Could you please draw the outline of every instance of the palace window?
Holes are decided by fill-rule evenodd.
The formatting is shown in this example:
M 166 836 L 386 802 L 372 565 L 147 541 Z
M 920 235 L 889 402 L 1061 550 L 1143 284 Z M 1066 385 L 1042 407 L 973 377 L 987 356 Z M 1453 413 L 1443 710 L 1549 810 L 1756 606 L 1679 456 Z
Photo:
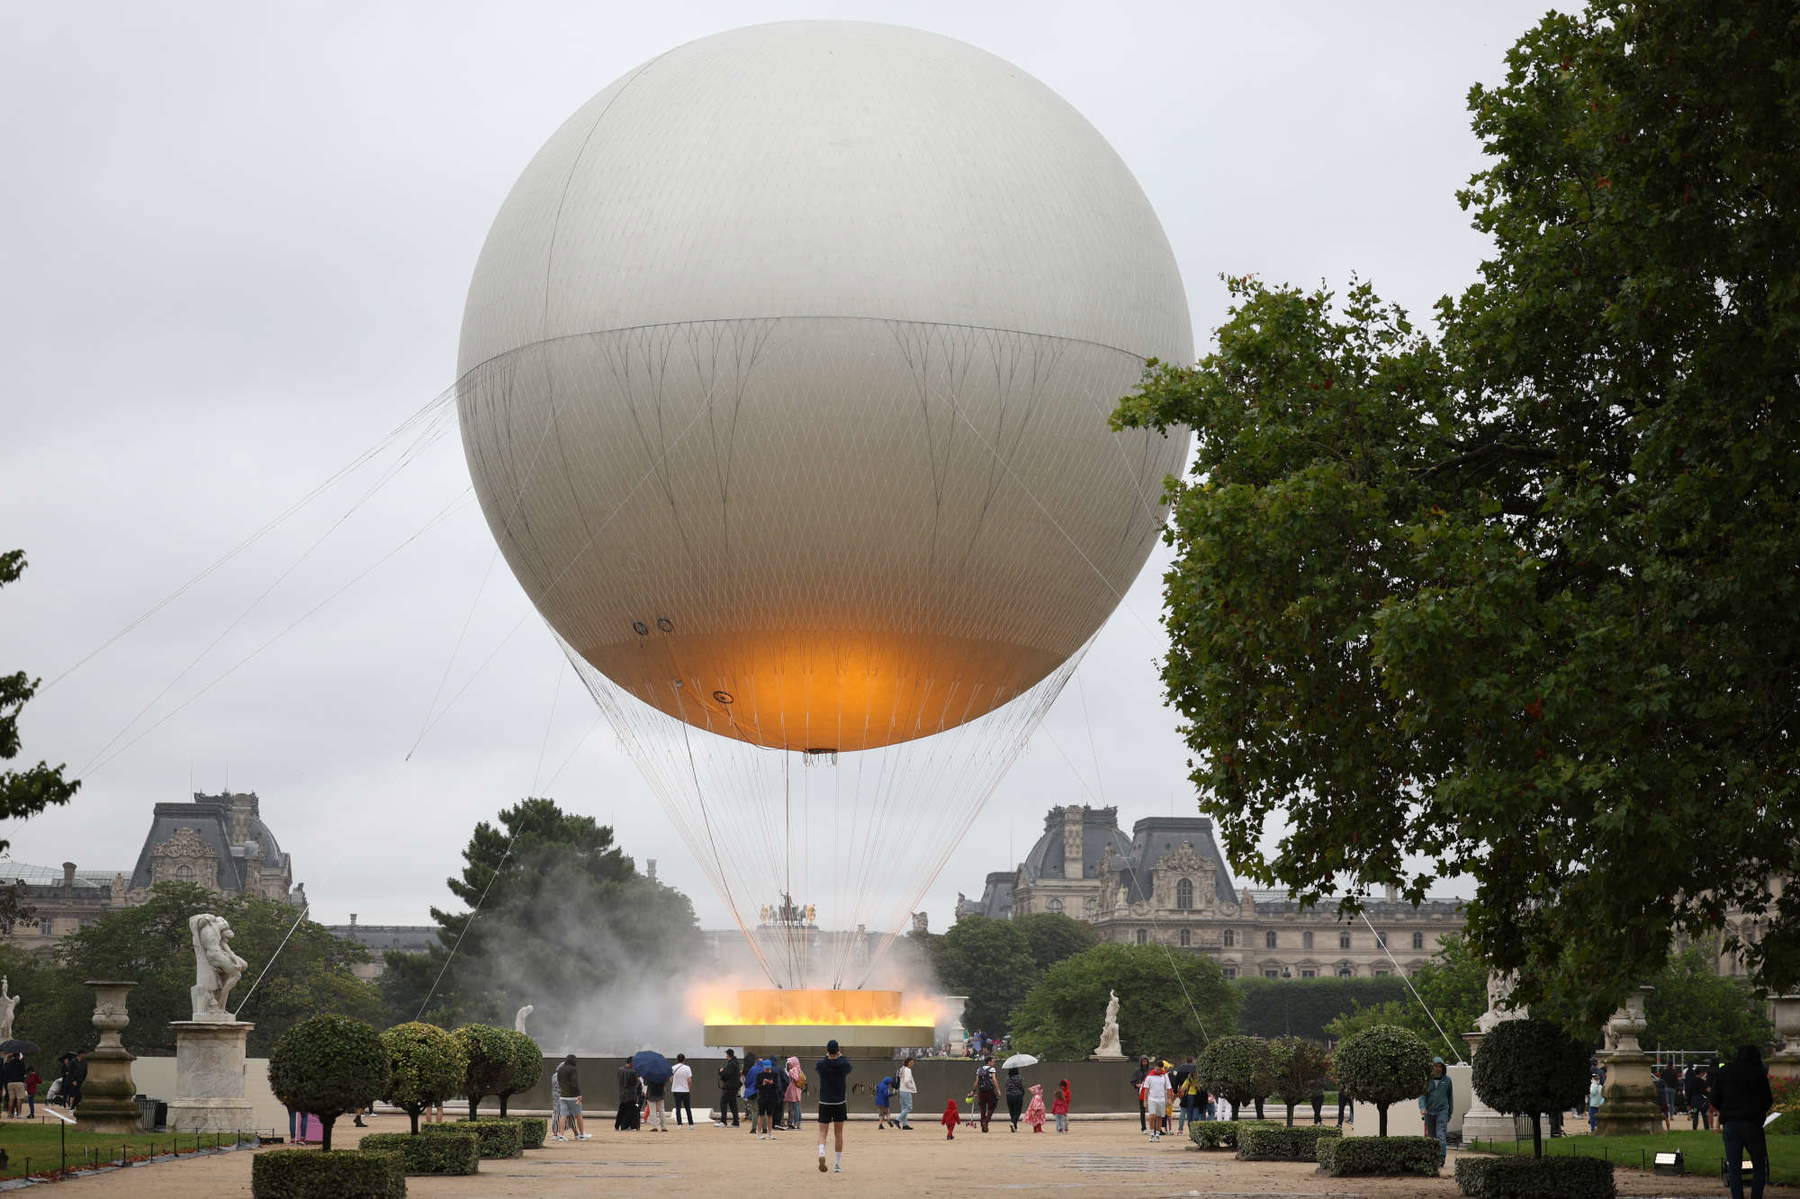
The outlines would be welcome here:
M 1311 950 L 1314 946 L 1314 933 L 1309 930 L 1303 932 L 1302 936 L 1303 944 L 1303 948 Z
M 1377 969 L 1372 972 L 1375 977 L 1388 977 L 1391 973 L 1386 969 Z
M 1270 949 L 1277 948 L 1278 942 L 1277 933 L 1273 930 L 1268 930 L 1265 935 L 1265 946 Z
M 1053 898 L 1048 901 L 1047 909 L 1050 913 L 1057 914 L 1063 913 L 1064 907 L 1062 900 L 1057 898 Z
M 184 881 L 193 881 L 195 877 L 195 872 L 192 866 L 186 864 L 182 864 L 177 867 L 174 873 L 177 880 Z
M 54 935 L 54 923 L 52 919 L 48 918 L 44 918 L 38 922 L 38 926 L 40 935 L 48 937 Z
M 1312 969 L 1303 969 L 1300 973 L 1301 978 L 1306 979 L 1311 979 L 1316 977 L 1316 971 Z
M 1348 932 L 1340 932 L 1339 937 L 1339 949 L 1347 949 L 1351 948 L 1351 934 Z
M 1187 929 L 1182 929 L 1179 933 L 1179 944 L 1183 947 L 1191 947 L 1191 931 Z
M 1415 931 L 1412 935 L 1412 948 L 1415 950 L 1423 950 L 1425 947 L 1425 936 L 1423 932 Z
M 1263 976 L 1269 979 L 1276 979 L 1280 978 L 1280 971 L 1276 969 L 1264 969 Z
M 1378 949 L 1387 949 L 1387 942 L 1385 934 L 1377 929 L 1375 935 L 1376 945 Z
M 1341 978 L 1348 978 L 1353 977 L 1354 973 L 1353 967 L 1347 966 L 1340 966 L 1337 971 L 1337 976 Z
M 1236 937 L 1235 930 L 1227 929 L 1222 932 L 1222 945 L 1225 947 L 1234 947 L 1236 944 Z
M 1223 968 L 1223 974 L 1226 980 L 1233 980 L 1237 978 L 1237 967 L 1228 965 Z
M 1183 878 L 1178 881 L 1176 888 L 1176 909 L 1184 911 L 1194 910 L 1194 892 L 1192 880 Z
M 1137 945 L 1142 945 L 1147 944 L 1147 930 L 1143 928 L 1138 928 L 1135 935 Z

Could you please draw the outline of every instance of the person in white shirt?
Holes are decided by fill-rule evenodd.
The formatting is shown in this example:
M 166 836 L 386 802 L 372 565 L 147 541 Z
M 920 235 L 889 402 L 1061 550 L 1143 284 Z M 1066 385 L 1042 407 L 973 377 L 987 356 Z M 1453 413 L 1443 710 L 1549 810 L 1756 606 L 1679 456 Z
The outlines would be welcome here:
M 671 1078 L 671 1087 L 675 1120 L 678 1128 L 681 1124 L 683 1111 L 687 1116 L 687 1123 L 691 1128 L 694 1123 L 691 1094 L 692 1068 L 686 1063 L 685 1054 L 678 1054 Z
M 1149 1127 L 1149 1140 L 1161 1139 L 1170 1096 L 1170 1085 L 1167 1073 L 1159 1063 L 1144 1080 L 1145 1096 Z
M 898 1076 L 899 1109 L 896 1123 L 898 1128 L 906 1130 L 913 1129 L 908 1120 L 913 1107 L 917 1088 L 912 1068 L 914 1060 L 910 1055 L 903 1062 Z

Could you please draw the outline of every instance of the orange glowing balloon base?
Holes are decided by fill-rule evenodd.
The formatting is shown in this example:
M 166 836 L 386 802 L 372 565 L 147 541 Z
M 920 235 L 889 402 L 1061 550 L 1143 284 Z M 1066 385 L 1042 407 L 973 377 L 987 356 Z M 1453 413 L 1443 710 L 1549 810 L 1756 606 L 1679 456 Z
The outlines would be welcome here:
M 858 1056 L 934 1044 L 936 1012 L 928 1006 L 905 1006 L 901 992 L 882 990 L 764 989 L 735 991 L 729 1001 L 722 995 L 703 999 L 703 1042 L 710 1047 L 743 1047 L 766 1051 L 815 1050 L 834 1038 L 845 1052 Z

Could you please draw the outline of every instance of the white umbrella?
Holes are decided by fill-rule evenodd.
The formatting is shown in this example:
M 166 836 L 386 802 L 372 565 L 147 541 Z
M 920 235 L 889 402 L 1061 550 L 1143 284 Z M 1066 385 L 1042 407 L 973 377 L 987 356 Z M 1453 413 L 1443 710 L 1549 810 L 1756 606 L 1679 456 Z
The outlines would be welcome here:
M 1037 1065 L 1040 1060 L 1030 1054 L 1018 1053 L 1007 1058 L 1002 1064 L 1002 1069 L 1022 1068 Z

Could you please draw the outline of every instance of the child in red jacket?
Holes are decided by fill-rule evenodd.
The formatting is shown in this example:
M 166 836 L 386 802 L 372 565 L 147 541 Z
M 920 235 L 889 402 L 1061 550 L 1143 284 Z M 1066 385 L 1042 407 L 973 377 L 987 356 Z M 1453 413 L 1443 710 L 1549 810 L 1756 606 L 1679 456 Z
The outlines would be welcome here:
M 1067 1132 L 1067 1121 L 1072 1097 L 1069 1080 L 1063 1079 L 1054 1095 L 1051 1110 L 1056 1122 L 1056 1132 L 1061 1133 Z
M 960 1119 L 957 1106 L 954 1099 L 949 1099 L 946 1109 L 941 1121 L 947 1130 L 946 1139 L 954 1139 L 954 1129 L 960 1123 Z

